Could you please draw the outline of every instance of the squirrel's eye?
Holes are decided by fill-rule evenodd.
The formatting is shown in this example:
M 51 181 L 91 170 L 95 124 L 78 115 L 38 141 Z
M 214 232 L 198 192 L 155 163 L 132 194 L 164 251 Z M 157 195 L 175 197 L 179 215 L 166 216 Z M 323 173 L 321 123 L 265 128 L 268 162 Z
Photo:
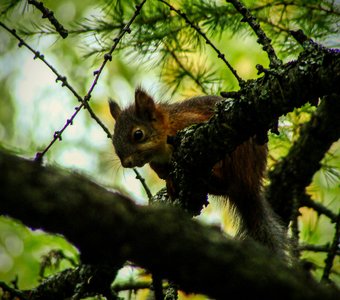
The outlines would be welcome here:
M 142 140 L 144 136 L 144 134 L 142 130 L 139 129 L 137 130 L 133 133 L 133 137 L 136 142 L 137 140 L 137 142 Z

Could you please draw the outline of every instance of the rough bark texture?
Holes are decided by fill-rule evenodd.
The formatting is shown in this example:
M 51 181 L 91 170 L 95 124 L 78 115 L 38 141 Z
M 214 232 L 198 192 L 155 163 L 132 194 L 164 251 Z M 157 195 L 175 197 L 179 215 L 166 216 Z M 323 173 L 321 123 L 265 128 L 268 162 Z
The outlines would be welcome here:
M 192 220 L 181 211 L 174 208 L 150 207 L 137 206 L 128 199 L 117 193 L 110 192 L 81 176 L 65 173 L 41 166 L 36 163 L 22 159 L 0 152 L 0 187 L 1 193 L 0 212 L 20 220 L 30 227 L 43 229 L 50 232 L 63 234 L 68 240 L 79 248 L 84 262 L 97 265 L 103 263 L 116 266 L 129 259 L 154 272 L 177 283 L 181 289 L 187 292 L 203 293 L 219 299 L 225 299 L 235 295 L 239 298 L 245 298 L 250 294 L 253 299 L 274 299 L 278 295 L 286 299 L 335 299 L 335 291 L 327 290 L 306 277 L 299 270 L 290 270 L 276 257 L 270 255 L 267 250 L 250 241 L 243 242 L 227 239 L 216 229 L 202 225 Z
M 278 67 L 274 70 L 265 71 L 265 75 L 257 80 L 247 82 L 245 86 L 237 93 L 225 93 L 227 99 L 218 106 L 215 115 L 208 123 L 196 125 L 182 131 L 177 135 L 174 144 L 176 148 L 173 157 L 173 165 L 172 176 L 180 201 L 187 210 L 196 215 L 207 202 L 205 181 L 200 179 L 209 178 L 212 166 L 250 137 L 256 135 L 260 143 L 266 141 L 266 135 L 268 130 L 275 128 L 279 117 L 309 102 L 314 102 L 320 97 L 340 94 L 340 52 L 323 48 L 309 40 L 304 42 L 305 49 L 297 60 Z M 334 118 L 334 114 L 339 112 L 337 105 L 331 117 Z M 328 141 L 323 148 L 323 154 L 327 149 Z M 277 200 L 281 205 L 284 201 Z M 276 199 L 271 199 L 271 202 L 276 202 Z M 338 140 L 333 136 L 332 141 Z M 281 197 L 277 193 L 274 197 Z M 297 177 L 293 176 L 292 180 Z
M 271 183 L 266 191 L 266 198 L 272 205 L 275 211 L 280 215 L 284 222 L 288 224 L 292 211 L 294 197 L 297 197 L 301 204 L 307 204 L 304 200 L 305 187 L 311 183 L 313 175 L 320 169 L 320 162 L 334 141 L 340 138 L 340 95 L 332 95 L 324 99 L 311 119 L 301 130 L 300 137 L 291 148 L 288 155 L 276 165 L 275 169 L 268 175 Z

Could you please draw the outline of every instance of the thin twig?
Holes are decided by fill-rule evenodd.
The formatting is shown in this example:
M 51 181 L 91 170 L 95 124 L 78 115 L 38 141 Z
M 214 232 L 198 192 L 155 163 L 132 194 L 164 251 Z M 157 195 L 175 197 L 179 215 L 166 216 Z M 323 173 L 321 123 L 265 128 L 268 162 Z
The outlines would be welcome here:
M 131 33 L 130 25 L 131 27 L 131 25 L 139 14 L 146 0 L 143 0 L 140 5 L 136 5 L 136 9 L 134 14 L 127 24 L 124 27 L 120 32 L 117 37 L 116 36 L 113 40 L 114 43 L 109 51 L 109 52 L 104 55 L 104 60 L 102 64 L 99 69 L 94 72 L 95 78 L 87 94 L 84 98 L 89 99 L 93 90 L 96 85 L 101 74 L 107 62 L 112 60 L 112 54 L 116 48 L 118 44 L 125 34 L 126 33 Z
M 318 214 L 322 214 L 328 217 L 331 221 L 335 223 L 337 220 L 337 215 L 330 210 L 326 207 L 320 203 L 318 202 L 313 201 L 309 195 L 305 194 L 300 200 L 300 206 L 305 206 L 314 209 Z
M 134 14 L 127 24 L 124 27 L 120 32 L 117 37 L 116 36 L 113 40 L 114 44 L 112 46 L 109 52 L 104 55 L 104 60 L 102 64 L 98 70 L 94 71 L 95 78 L 92 84 L 87 93 L 84 97 L 84 102 L 83 102 L 86 109 L 88 109 L 92 117 L 91 110 L 89 110 L 89 107 L 87 102 L 90 100 L 92 92 L 97 83 L 100 76 L 107 62 L 112 60 L 112 54 L 116 48 L 118 44 L 126 33 L 130 33 L 131 31 L 130 27 L 131 25 L 139 14 L 146 0 L 143 0 L 140 5 L 136 5 L 136 9 Z M 113 138 L 109 130 L 100 122 L 102 124 L 101 126 L 106 133 L 109 138 Z
M 271 44 L 271 39 L 269 39 L 259 24 L 256 19 L 250 12 L 240 1 L 236 0 L 225 0 L 228 2 L 232 4 L 235 8 L 243 17 L 244 18 L 240 21 L 243 22 L 247 22 L 253 30 L 258 37 L 258 43 L 262 45 L 265 52 L 267 52 L 270 63 L 270 67 L 273 68 L 280 66 L 282 62 L 276 55 L 275 51 Z
M 177 9 L 173 6 L 167 2 L 163 0 L 158 0 L 168 6 L 170 10 L 175 11 L 178 15 L 184 19 L 186 23 L 192 27 L 194 29 L 195 29 L 198 34 L 201 35 L 208 45 L 210 45 L 218 55 L 218 59 L 219 57 L 227 66 L 237 80 L 240 86 L 243 86 L 245 82 L 244 81 L 237 73 L 236 71 L 226 59 L 224 54 L 213 44 L 207 36 L 201 29 L 199 26 L 190 21 L 186 14 Z
M 45 273 L 46 269 L 50 267 L 54 267 L 58 268 L 58 266 L 62 260 L 68 261 L 73 267 L 77 267 L 78 263 L 72 257 L 65 255 L 65 254 L 62 250 L 58 249 L 53 249 L 41 257 L 40 268 L 39 273 L 40 281 L 44 280 L 46 277 L 45 278 Z
M 338 248 L 339 250 L 340 240 L 340 212 L 337 217 L 335 232 L 332 244 L 330 247 L 330 251 L 329 251 L 326 259 L 325 260 L 325 266 L 324 271 L 322 277 L 322 281 L 327 282 L 330 280 L 329 277 L 333 265 L 334 259 L 337 254 Z
M 89 100 L 92 92 L 98 81 L 99 77 L 107 62 L 112 60 L 112 54 L 116 48 L 118 44 L 125 34 L 126 33 L 131 33 L 131 31 L 130 27 L 140 12 L 142 8 L 146 1 L 147 0 L 143 0 L 140 5 L 136 5 L 136 10 L 134 14 L 130 20 L 120 32 L 117 37 L 113 39 L 114 43 L 111 48 L 109 52 L 104 55 L 104 60 L 102 64 L 99 69 L 94 72 L 96 76 L 87 94 L 84 98 L 85 99 Z M 148 197 L 149 201 L 150 202 L 152 198 L 152 195 L 144 179 L 137 170 L 138 169 L 132 168 L 136 175 L 136 178 L 140 180 L 142 185 L 146 192 Z
M 299 206 L 300 208 L 299 202 L 300 202 L 296 192 L 294 192 L 294 196 L 293 203 L 291 219 L 291 227 L 292 235 L 291 239 L 292 245 L 292 250 L 294 258 L 299 259 L 300 255 L 300 251 L 298 245 L 299 237 L 300 231 L 299 233 L 298 218 L 300 214 L 299 211 Z
M 46 64 L 52 71 L 57 77 L 56 81 L 62 81 L 62 86 L 66 86 L 81 103 L 78 107 L 75 108 L 75 113 L 68 119 L 63 127 L 59 130 L 54 132 L 53 138 L 47 147 L 43 151 L 36 154 L 36 160 L 40 161 L 45 154 L 57 140 L 61 140 L 62 135 L 68 126 L 73 124 L 73 120 L 82 108 L 84 108 L 88 110 L 90 114 L 102 128 L 110 139 L 112 137 L 110 132 L 97 116 L 95 114 L 90 107 L 88 103 L 90 99 L 92 91 L 97 83 L 100 75 L 108 60 L 112 60 L 112 54 L 115 49 L 122 38 L 126 32 L 131 33 L 130 26 L 137 16 L 146 0 L 144 0 L 141 4 L 136 6 L 136 10 L 134 15 L 121 31 L 115 39 L 113 45 L 108 53 L 104 55 L 104 60 L 101 66 L 98 70 L 94 72 L 95 78 L 91 86 L 86 95 L 82 98 L 68 82 L 66 77 L 61 75 L 51 64 L 47 62 L 43 55 L 38 51 L 36 51 L 30 46 L 16 33 L 15 29 L 11 29 L 1 22 L 0 21 L 0 25 L 4 28 L 19 40 L 19 47 L 24 46 L 31 51 L 34 55 L 34 59 L 38 58 Z
M 50 22 L 55 28 L 58 33 L 65 39 L 68 35 L 68 31 L 62 26 L 54 16 L 54 15 L 53 11 L 50 10 L 44 6 L 43 2 L 41 2 L 33 0 L 28 0 L 28 4 L 30 4 L 34 6 L 42 12 L 42 18 L 47 18 Z
M 147 195 L 149 200 L 149 204 L 151 204 L 152 200 L 153 197 L 151 192 L 148 186 L 145 181 L 145 180 L 140 174 L 137 170 L 136 168 L 133 168 L 134 173 L 135 171 L 136 179 L 140 180 L 141 183 Z
M 324 252 L 329 253 L 330 249 L 330 244 L 321 245 L 305 244 L 300 244 L 298 247 L 299 250 L 302 251 L 320 252 Z M 337 249 L 336 254 L 336 255 L 340 256 L 340 249 Z
M 1 26 L 19 40 L 18 47 L 24 46 L 34 54 L 34 59 L 38 58 L 45 63 L 48 67 L 57 77 L 56 82 L 61 81 L 63 86 L 67 87 L 81 103 L 78 107 L 75 107 L 75 111 L 60 130 L 54 132 L 53 138 L 47 147 L 43 151 L 36 153 L 35 161 L 41 161 L 43 157 L 56 141 L 62 139 L 62 135 L 68 126 L 73 124 L 74 119 L 82 108 L 87 109 L 91 117 L 97 122 L 107 135 L 108 138 L 113 138 L 110 132 L 107 128 L 95 114 L 88 103 L 92 92 L 107 62 L 112 60 L 112 54 L 125 33 L 130 33 L 131 31 L 130 26 L 138 15 L 146 0 L 143 0 L 140 5 L 136 5 L 136 11 L 130 20 L 120 32 L 117 37 L 113 39 L 114 43 L 109 52 L 104 55 L 104 60 L 99 69 L 94 72 L 95 78 L 90 88 L 83 99 L 68 82 L 66 76 L 62 76 L 51 64 L 47 62 L 43 55 L 38 51 L 36 51 L 30 46 L 17 34 L 15 29 L 11 29 L 0 21 L 0 26 Z M 147 194 L 149 199 L 151 199 L 152 195 L 143 178 L 135 168 L 134 171 L 136 176 L 141 182 Z
M 0 21 L 0 26 L 2 27 L 19 40 L 18 46 L 20 47 L 24 46 L 34 54 L 34 59 L 39 59 L 57 76 L 56 81 L 57 83 L 58 81 L 62 82 L 62 86 L 68 88 L 81 104 L 75 108 L 75 113 L 68 119 L 63 127 L 59 130 L 54 132 L 53 138 L 47 147 L 43 151 L 36 154 L 36 160 L 40 161 L 45 154 L 57 140 L 61 140 L 62 135 L 65 130 L 68 126 L 73 124 L 74 119 L 80 110 L 84 107 L 87 109 L 90 115 L 102 128 L 107 134 L 111 139 L 111 133 L 101 121 L 95 114 L 88 104 L 86 98 L 83 99 L 77 92 L 69 83 L 66 76 L 62 76 L 45 58 L 40 52 L 35 50 L 22 39 L 17 33 L 15 29 L 11 29 Z
M 330 8 L 328 10 L 325 6 L 324 8 L 320 2 L 318 5 L 315 5 L 306 3 L 300 4 L 295 1 L 286 1 L 288 2 L 281 1 L 283 2 L 273 3 L 271 2 L 266 4 L 255 7 L 250 10 L 255 11 L 259 11 L 267 8 L 271 8 L 277 6 L 282 6 L 286 7 L 290 6 L 294 6 L 297 7 L 293 9 L 301 9 L 301 8 L 309 10 L 312 12 L 315 11 L 322 11 L 327 14 L 333 14 L 339 16 L 340 12 L 334 7 L 334 3 L 330 4 Z
M 168 45 L 164 44 L 164 45 L 166 49 L 177 64 L 185 73 L 185 74 L 195 82 L 197 86 L 199 86 L 204 94 L 208 94 L 208 93 L 203 84 L 203 83 L 200 82 L 199 78 L 195 77 L 194 74 L 187 69 L 180 60 L 174 51 L 169 48 Z

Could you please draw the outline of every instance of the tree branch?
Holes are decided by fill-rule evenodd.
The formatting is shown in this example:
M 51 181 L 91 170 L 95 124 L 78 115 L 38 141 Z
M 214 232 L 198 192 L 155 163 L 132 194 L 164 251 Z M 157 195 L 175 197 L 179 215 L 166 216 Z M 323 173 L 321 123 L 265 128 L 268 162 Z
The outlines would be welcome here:
M 105 295 L 106 299 L 116 299 L 114 296 L 115 291 L 111 291 L 110 286 L 116 275 L 118 268 L 122 265 L 116 266 L 107 264 L 105 265 L 82 265 L 76 268 L 63 270 L 55 275 L 51 276 L 46 279 L 38 286 L 30 290 L 21 291 L 16 288 L 10 288 L 5 284 L 0 282 L 0 286 L 3 290 L 8 292 L 12 297 L 16 296 L 21 300 L 44 300 L 67 299 L 82 299 L 86 297 L 94 296 L 100 294 Z
M 309 46 L 302 52 L 297 60 L 278 67 L 274 72 L 266 72 L 262 78 L 248 81 L 242 89 L 232 97 L 219 104 L 214 115 L 208 123 L 195 125 L 178 133 L 173 143 L 175 147 L 171 174 L 177 195 L 184 207 L 194 214 L 198 214 L 202 208 L 207 203 L 205 182 L 204 178 L 209 178 L 212 167 L 228 153 L 232 152 L 236 147 L 253 136 L 261 137 L 264 143 L 266 138 L 266 132 L 277 123 L 278 117 L 285 114 L 302 105 L 319 97 L 331 94 L 340 95 L 340 52 L 323 48 L 310 42 Z M 339 110 L 334 108 L 333 114 L 337 114 Z M 210 151 L 201 151 L 208 146 Z M 276 201 L 276 197 L 271 197 L 272 202 Z
M 318 214 L 322 214 L 326 216 L 330 219 L 332 223 L 336 223 L 337 219 L 337 215 L 334 213 L 329 209 L 320 203 L 315 201 L 311 199 L 310 195 L 305 194 L 300 196 L 300 204 L 301 206 L 305 206 L 314 209 Z
M 0 26 L 2 27 L 19 40 L 18 47 L 24 46 L 34 54 L 34 59 L 38 58 L 45 63 L 48 67 L 57 77 L 56 82 L 61 81 L 63 86 L 68 88 L 81 104 L 75 108 L 75 111 L 62 128 L 54 133 L 53 138 L 46 148 L 43 151 L 36 154 L 36 160 L 41 161 L 46 152 L 50 149 L 57 140 L 62 140 L 62 135 L 69 125 L 72 125 L 75 118 L 82 108 L 87 109 L 90 115 L 99 125 L 107 135 L 108 139 L 112 137 L 111 133 L 93 111 L 90 106 L 89 103 L 92 93 L 107 62 L 112 60 L 112 53 L 116 50 L 117 46 L 126 33 L 130 33 L 131 31 L 130 27 L 131 25 L 139 14 L 146 0 L 144 0 L 138 5 L 136 5 L 134 14 L 117 36 L 113 39 L 113 43 L 109 51 L 104 55 L 104 59 L 101 65 L 94 73 L 94 79 L 86 95 L 82 98 L 68 82 L 66 76 L 62 76 L 51 64 L 47 62 L 43 55 L 38 51 L 36 51 L 31 47 L 17 34 L 15 29 L 11 29 L 0 21 Z M 48 9 L 45 8 L 42 3 L 35 1 L 30 1 L 45 13 L 51 15 Z
M 231 65 L 225 57 L 225 56 L 210 40 L 207 36 L 201 29 L 198 25 L 194 24 L 188 17 L 187 14 L 182 12 L 178 9 L 177 9 L 173 6 L 167 2 L 163 0 L 157 0 L 163 3 L 171 9 L 169 10 L 175 11 L 180 17 L 184 19 L 187 24 L 194 28 L 197 33 L 204 39 L 207 44 L 211 46 L 213 50 L 217 53 L 218 57 L 219 58 L 224 62 L 233 75 L 237 80 L 240 86 L 243 86 L 244 82 L 244 80 L 239 76 L 237 72 Z
M 177 283 L 181 290 L 206 294 L 214 298 L 224 298 L 228 295 L 235 295 L 239 298 L 244 298 L 251 291 L 253 298 L 274 298 L 278 294 L 287 299 L 332 299 L 335 295 L 335 291 L 326 289 L 307 278 L 298 270 L 291 270 L 264 248 L 250 241 L 238 241 L 227 239 L 217 230 L 200 224 L 190 219 L 182 211 L 172 208 L 137 206 L 120 194 L 110 192 L 81 176 L 62 173 L 52 169 L 43 167 L 35 163 L 0 152 L 0 189 L 1 193 L 0 208 L 1 213 L 19 219 L 29 226 L 35 228 L 42 228 L 47 231 L 62 234 L 80 250 L 83 261 L 96 265 L 100 264 L 117 265 L 128 259 L 155 272 L 163 278 L 167 278 Z M 309 286 L 308 291 L 303 287 Z
M 19 42 L 18 47 L 25 47 L 34 54 L 34 59 L 38 59 L 42 61 L 57 77 L 55 82 L 62 81 L 62 87 L 67 87 L 75 97 L 81 104 L 75 108 L 75 111 L 60 130 L 54 132 L 53 138 L 48 145 L 43 151 L 36 154 L 36 160 L 41 160 L 44 155 L 53 145 L 57 140 L 62 140 L 62 135 L 64 131 L 68 128 L 68 126 L 73 124 L 75 118 L 82 108 L 86 108 L 91 116 L 106 133 L 109 138 L 111 138 L 111 133 L 96 115 L 93 111 L 87 101 L 90 99 L 90 94 L 87 94 L 83 99 L 79 94 L 68 81 L 66 76 L 61 75 L 45 58 L 45 56 L 38 51 L 35 50 L 20 37 L 17 33 L 15 29 L 12 29 L 0 21 L 0 26 L 2 27 L 15 37 Z
M 35 6 L 38 9 L 43 13 L 42 18 L 47 18 L 55 28 L 58 33 L 59 33 L 61 37 L 65 39 L 68 35 L 68 31 L 64 28 L 54 16 L 54 15 L 53 11 L 50 10 L 44 6 L 43 2 L 32 0 L 28 0 L 28 3 Z
M 243 17 L 244 18 L 240 21 L 243 22 L 247 22 L 249 25 L 253 30 L 258 37 L 258 38 L 257 42 L 263 46 L 263 50 L 268 53 L 267 54 L 270 62 L 270 67 L 274 67 L 273 68 L 277 67 L 282 64 L 281 60 L 277 57 L 274 49 L 271 44 L 271 40 L 270 40 L 262 29 L 259 22 L 256 19 L 247 8 L 240 1 L 236 0 L 227 0 L 227 2 L 231 3 L 234 7 Z
M 322 280 L 326 282 L 331 282 L 330 278 L 329 278 L 335 257 L 339 248 L 340 230 L 340 212 L 337 217 L 337 223 L 336 221 L 335 231 L 332 243 L 330 247 L 330 251 L 328 252 L 327 257 L 325 260 L 325 266 L 324 271 L 322 276 Z
M 339 95 L 333 95 L 324 99 L 311 119 L 301 130 L 300 138 L 296 142 L 291 148 L 287 156 L 275 166 L 274 170 L 269 173 L 269 178 L 271 183 L 266 190 L 266 198 L 272 205 L 274 209 L 286 223 L 288 223 L 292 212 L 292 204 L 294 193 L 305 195 L 305 189 L 310 183 L 314 174 L 320 167 L 320 163 L 325 154 L 332 144 L 334 142 L 340 138 L 340 120 L 339 116 L 340 110 L 340 99 Z M 299 206 L 312 204 L 305 196 Z M 334 222 L 334 216 L 327 211 L 323 210 L 321 212 L 329 216 Z
M 327 244 L 321 245 L 305 244 L 301 244 L 298 246 L 298 250 L 301 251 L 321 252 L 323 252 L 328 253 L 330 250 L 330 246 L 327 242 Z M 336 255 L 340 256 L 340 250 L 336 250 Z

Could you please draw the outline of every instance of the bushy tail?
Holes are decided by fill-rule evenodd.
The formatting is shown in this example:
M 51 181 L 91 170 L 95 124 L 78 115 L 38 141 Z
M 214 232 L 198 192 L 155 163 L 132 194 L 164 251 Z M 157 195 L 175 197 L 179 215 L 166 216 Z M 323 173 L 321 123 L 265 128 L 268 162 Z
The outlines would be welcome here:
M 240 222 L 238 237 L 243 238 L 250 237 L 262 244 L 282 257 L 286 257 L 288 245 L 285 228 L 281 224 L 278 218 L 262 195 L 262 182 L 266 168 L 267 152 L 267 145 L 257 145 L 254 139 L 250 139 L 236 148 L 232 154 L 226 156 L 224 160 L 214 166 L 213 171 L 215 182 L 215 190 L 212 190 L 214 194 L 223 196 L 229 199 L 231 206 L 235 208 L 240 218 Z
M 260 243 L 268 248 L 274 253 L 286 260 L 288 259 L 289 243 L 287 236 L 287 231 L 286 229 L 264 198 L 260 195 L 254 199 L 254 195 L 253 195 L 247 199 L 243 199 L 247 204 L 246 208 L 239 205 L 236 209 L 240 215 L 240 222 L 237 237 L 242 239 L 249 238 L 249 237 Z

